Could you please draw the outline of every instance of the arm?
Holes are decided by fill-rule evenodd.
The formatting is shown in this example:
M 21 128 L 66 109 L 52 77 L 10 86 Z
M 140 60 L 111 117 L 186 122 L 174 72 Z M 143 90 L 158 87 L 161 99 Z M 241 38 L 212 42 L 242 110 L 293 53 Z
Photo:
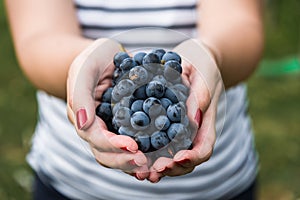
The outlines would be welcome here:
M 225 86 L 226 87 L 232 86 L 248 78 L 255 69 L 261 57 L 263 49 L 263 36 L 262 11 L 262 6 L 260 0 L 201 0 L 199 6 L 200 17 L 199 22 L 199 31 L 201 40 L 207 45 L 214 55 L 219 66 Z
M 82 37 L 76 18 L 73 2 L 70 0 L 48 0 L 44 1 L 36 0 L 24 0 L 20 1 L 14 0 L 7 0 L 5 1 L 17 56 L 22 69 L 32 83 L 39 89 L 41 89 L 55 96 L 66 99 L 66 81 L 69 67 L 76 56 L 86 47 L 92 42 Z
M 68 100 L 68 104 L 69 118 L 74 124 L 78 134 L 90 143 L 93 152 L 97 161 L 104 166 L 122 169 L 131 174 L 138 167 L 143 166 L 146 161 L 144 156 L 141 152 L 137 152 L 137 144 L 130 138 L 123 136 L 118 136 L 106 130 L 104 122 L 95 116 L 95 103 L 94 94 L 99 92 L 107 83 L 108 64 L 107 59 L 111 60 L 112 56 L 122 48 L 117 42 L 104 38 L 94 41 L 82 37 L 77 21 L 72 0 L 6 0 L 6 4 L 11 26 L 12 33 L 18 59 L 23 70 L 27 76 L 37 88 L 42 89 L 51 94 L 64 99 Z M 102 79 L 98 80 L 101 74 Z M 102 59 L 98 58 L 102 55 Z M 77 123 L 73 122 L 77 119 Z
M 151 172 L 148 178 L 151 182 L 156 182 L 165 176 L 177 176 L 189 173 L 193 171 L 195 167 L 208 160 L 212 154 L 215 142 L 217 136 L 215 124 L 218 103 L 220 95 L 224 89 L 223 84 L 228 88 L 244 80 L 251 75 L 257 65 L 262 53 L 263 45 L 262 21 L 260 11 L 260 4 L 258 0 L 201 0 L 199 6 L 199 31 L 200 35 L 195 39 L 188 40 L 178 45 L 175 49 L 187 62 L 183 64 L 183 74 L 185 74 L 191 89 L 195 92 L 187 100 L 188 109 L 187 111 L 191 123 L 195 124 L 196 132 L 192 149 L 179 151 L 172 159 L 160 157 L 153 165 Z

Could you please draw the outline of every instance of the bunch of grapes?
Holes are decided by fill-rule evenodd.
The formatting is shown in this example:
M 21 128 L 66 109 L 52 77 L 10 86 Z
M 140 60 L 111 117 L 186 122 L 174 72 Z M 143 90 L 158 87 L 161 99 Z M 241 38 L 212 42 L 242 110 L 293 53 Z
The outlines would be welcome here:
M 189 89 L 183 84 L 181 75 L 182 73 L 181 58 L 177 53 L 170 51 L 166 51 L 163 49 L 155 49 L 149 53 L 141 52 L 136 53 L 132 58 L 125 52 L 120 52 L 115 55 L 113 60 L 115 68 L 112 80 L 112 86 L 107 89 L 102 95 L 101 102 L 96 109 L 96 114 L 106 123 L 108 130 L 120 135 L 125 135 L 134 139 L 137 143 L 140 150 L 145 153 L 159 152 L 159 156 L 171 157 L 180 150 L 190 148 L 192 144 L 192 132 L 187 112 L 186 101 L 189 94 Z

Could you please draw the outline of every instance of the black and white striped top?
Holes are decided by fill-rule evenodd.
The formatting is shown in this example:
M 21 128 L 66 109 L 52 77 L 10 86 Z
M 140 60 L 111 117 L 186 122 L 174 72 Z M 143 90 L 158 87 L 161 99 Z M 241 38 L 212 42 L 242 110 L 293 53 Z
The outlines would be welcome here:
M 39 120 L 32 143 L 32 149 L 28 156 L 28 161 L 35 171 L 50 181 L 53 187 L 67 196 L 74 199 L 92 200 L 97 199 L 175 199 L 223 199 L 231 197 L 244 190 L 255 178 L 257 171 L 257 157 L 253 147 L 253 139 L 250 119 L 247 113 L 247 104 L 246 89 L 243 84 L 229 90 L 221 96 L 218 109 L 218 119 L 216 124 L 217 132 L 222 133 L 218 138 L 215 146 L 213 155 L 210 160 L 196 168 L 192 173 L 177 177 L 166 177 L 156 184 L 145 181 L 141 182 L 132 177 L 117 170 L 104 168 L 97 163 L 85 142 L 79 138 L 69 121 L 66 114 L 66 105 L 64 101 L 49 95 L 42 91 L 37 92 L 39 108 Z M 196 36 L 197 0 L 75 0 L 78 18 L 83 30 L 83 35 L 90 38 L 113 37 L 129 48 L 161 47 L 170 48 L 187 38 Z M 130 34 L 125 34 L 131 28 Z

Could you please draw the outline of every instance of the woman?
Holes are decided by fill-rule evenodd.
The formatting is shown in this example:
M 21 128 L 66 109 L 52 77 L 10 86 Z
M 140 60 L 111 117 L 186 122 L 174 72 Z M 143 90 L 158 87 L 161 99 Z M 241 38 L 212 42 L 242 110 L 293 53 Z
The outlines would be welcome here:
M 193 0 L 184 1 L 174 0 L 165 1 L 105 0 L 64 0 L 25 0 L 21 1 L 7 0 L 6 3 L 17 56 L 24 73 L 38 89 L 37 96 L 39 107 L 39 119 L 35 132 L 32 149 L 28 156 L 28 161 L 36 173 L 36 182 L 34 190 L 34 199 L 120 199 L 209 199 L 254 198 L 254 185 L 257 172 L 257 158 L 254 147 L 250 120 L 247 114 L 246 88 L 242 82 L 252 74 L 261 56 L 263 43 L 260 1 L 210 0 L 197 1 Z M 95 94 L 98 98 L 107 86 L 107 79 L 110 74 L 107 66 L 116 52 L 120 51 L 121 44 L 130 49 L 130 39 L 107 39 L 121 32 L 140 27 L 155 27 L 171 29 L 182 33 L 196 40 L 175 41 L 171 44 L 179 43 L 174 50 L 184 57 L 186 61 L 183 65 L 184 72 L 193 91 L 197 91 L 195 100 L 190 97 L 188 104 L 188 114 L 192 123 L 199 128 L 191 150 L 179 152 L 173 159 L 161 158 L 149 165 L 145 155 L 138 150 L 135 141 L 108 132 L 100 119 L 95 117 Z M 203 62 L 196 57 L 202 54 L 207 54 L 209 65 L 199 70 Z M 216 136 L 215 126 L 219 127 L 223 127 L 221 136 Z M 217 114 L 223 112 L 226 107 L 226 121 Z M 153 46 L 167 47 L 167 43 L 162 42 Z M 163 39 L 173 38 L 166 34 Z M 223 83 L 227 92 L 222 91 Z M 92 147 L 90 152 L 87 142 Z M 146 31 L 142 33 L 152 35 Z M 74 125 L 68 120 L 68 116 Z

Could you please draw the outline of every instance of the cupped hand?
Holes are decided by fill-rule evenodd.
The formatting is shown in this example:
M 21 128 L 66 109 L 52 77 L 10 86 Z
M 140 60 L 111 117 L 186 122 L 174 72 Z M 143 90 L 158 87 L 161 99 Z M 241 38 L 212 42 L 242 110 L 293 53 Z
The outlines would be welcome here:
M 138 179 L 143 179 L 148 176 L 147 159 L 143 153 L 139 151 L 137 143 L 129 137 L 115 134 L 107 130 L 105 123 L 103 120 L 95 115 L 95 107 L 99 104 L 99 100 L 104 91 L 108 88 L 111 83 L 111 78 L 114 69 L 113 62 L 113 58 L 116 53 L 122 50 L 121 45 L 115 41 L 110 39 L 99 39 L 94 42 L 77 57 L 72 64 L 69 71 L 67 83 L 67 96 L 68 116 L 70 120 L 74 125 L 79 136 L 89 143 L 92 152 L 97 162 L 103 166 L 111 168 L 120 169 L 129 174 L 134 175 L 139 174 Z
M 173 49 L 183 57 L 183 79 L 186 85 L 190 87 L 190 94 L 187 100 L 187 112 L 191 123 L 195 133 L 192 150 L 182 150 L 175 154 L 173 158 L 160 157 L 155 161 L 150 170 L 148 180 L 155 183 L 165 176 L 180 176 L 192 172 L 195 167 L 208 160 L 212 155 L 216 137 L 215 123 L 216 119 L 217 106 L 220 94 L 224 89 L 222 79 L 216 64 L 213 58 L 205 47 L 191 40 Z

